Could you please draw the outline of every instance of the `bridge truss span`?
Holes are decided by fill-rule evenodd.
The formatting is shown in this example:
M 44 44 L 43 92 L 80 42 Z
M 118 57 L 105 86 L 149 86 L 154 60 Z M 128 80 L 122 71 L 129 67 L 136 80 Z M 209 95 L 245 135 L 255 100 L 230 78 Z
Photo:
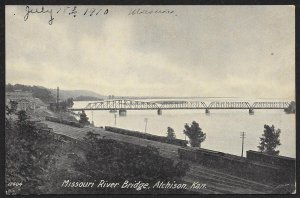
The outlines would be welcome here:
M 247 102 L 211 102 L 209 106 L 208 105 L 208 109 L 251 109 L 251 105 Z
M 191 101 L 193 102 L 188 102 L 172 103 L 164 103 L 158 108 L 163 109 L 207 109 L 207 105 L 203 102 L 199 101 Z
M 159 109 L 158 105 L 156 103 L 139 101 L 133 100 L 106 100 L 108 101 L 103 101 L 91 103 L 88 104 L 84 109 L 89 110 L 87 109 L 94 110 L 118 110 L 122 109 L 129 110 L 135 110 L 154 109 Z
M 284 109 L 289 107 L 290 103 L 288 102 L 254 102 L 252 106 L 252 109 Z

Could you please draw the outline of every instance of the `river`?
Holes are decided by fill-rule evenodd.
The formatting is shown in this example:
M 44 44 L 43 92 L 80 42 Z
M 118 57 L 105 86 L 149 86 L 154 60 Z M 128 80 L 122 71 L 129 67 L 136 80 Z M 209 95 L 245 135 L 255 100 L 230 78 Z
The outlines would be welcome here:
M 287 114 L 282 110 L 254 110 L 254 115 L 249 115 L 248 110 L 210 110 L 210 114 L 206 116 L 204 109 L 199 110 L 162 110 L 162 115 L 157 115 L 157 110 L 128 110 L 125 118 L 116 113 L 116 119 L 114 114 L 107 111 L 85 111 L 90 120 L 94 121 L 95 126 L 115 126 L 115 119 L 117 127 L 144 132 L 146 123 L 144 118 L 148 118 L 146 132 L 157 135 L 165 136 L 167 132 L 167 127 L 172 127 L 175 131 L 177 139 L 188 139 L 183 133 L 185 123 L 190 123 L 194 121 L 198 122 L 203 132 L 206 132 L 206 139 L 201 145 L 202 148 L 214 150 L 241 156 L 242 141 L 240 133 L 245 131 L 246 135 L 244 146 L 244 157 L 247 150 L 258 150 L 259 141 L 264 129 L 264 124 L 273 125 L 277 128 L 281 129 L 280 139 L 281 145 L 276 149 L 280 150 L 280 155 L 296 158 L 296 137 L 295 114 Z M 258 102 L 263 101 L 275 101 L 270 99 L 243 100 L 230 98 L 225 99 L 211 98 L 202 98 L 200 99 L 190 99 L 193 100 L 203 101 L 207 103 L 214 101 L 248 101 L 250 104 L 254 101 Z M 85 107 L 90 101 L 75 101 L 73 108 Z M 274 100 L 278 102 L 283 100 Z

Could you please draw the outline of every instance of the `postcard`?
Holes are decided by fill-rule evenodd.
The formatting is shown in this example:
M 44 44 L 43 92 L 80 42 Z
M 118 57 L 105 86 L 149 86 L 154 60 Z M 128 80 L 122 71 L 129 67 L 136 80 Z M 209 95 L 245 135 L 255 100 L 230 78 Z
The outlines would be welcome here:
M 292 194 L 296 192 L 295 163 L 296 158 L 295 83 L 295 6 L 290 5 L 93 5 L 5 5 L 5 52 L 6 56 L 5 123 L 5 190 L 7 195 L 50 194 Z

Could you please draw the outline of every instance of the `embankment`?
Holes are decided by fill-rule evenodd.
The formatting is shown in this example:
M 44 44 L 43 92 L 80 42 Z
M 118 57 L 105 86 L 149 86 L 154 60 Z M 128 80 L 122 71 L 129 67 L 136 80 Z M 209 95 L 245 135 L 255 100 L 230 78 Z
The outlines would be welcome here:
M 247 158 L 237 156 L 205 149 L 199 148 L 179 148 L 178 153 L 181 159 L 183 159 L 195 162 L 206 167 L 208 167 L 240 177 L 267 184 L 275 186 L 281 184 L 295 184 L 295 159 L 286 157 L 278 156 L 270 156 L 259 152 L 253 151 L 247 151 Z
M 126 135 L 132 136 L 149 140 L 156 141 L 160 142 L 165 143 L 171 144 L 179 146 L 187 146 L 188 141 L 177 139 L 172 139 L 166 138 L 168 137 L 154 135 L 137 131 L 135 131 L 119 128 L 107 126 L 105 126 L 105 130 L 108 131 L 121 134 Z

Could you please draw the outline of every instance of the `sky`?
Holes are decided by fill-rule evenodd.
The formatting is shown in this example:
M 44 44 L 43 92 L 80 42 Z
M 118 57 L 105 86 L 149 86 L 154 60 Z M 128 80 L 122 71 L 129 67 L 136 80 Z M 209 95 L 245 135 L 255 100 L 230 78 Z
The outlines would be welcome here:
M 6 23 L 5 27 L 6 39 L 6 83 L 33 85 L 38 85 L 50 88 L 60 87 L 65 90 L 78 90 L 82 89 L 91 90 L 103 95 L 134 96 L 169 96 L 266 98 L 281 98 L 294 99 L 295 95 L 295 11 L 294 6 L 94 6 L 97 10 L 102 9 L 101 14 L 91 16 L 83 15 L 84 10 L 93 6 L 78 6 L 78 12 L 75 16 L 61 13 L 65 6 L 45 6 L 44 10 L 52 10 L 54 19 L 52 25 L 49 25 L 50 13 L 41 14 L 31 13 L 26 21 L 23 20 L 26 13 L 26 6 L 6 6 Z M 164 10 L 175 11 L 170 14 L 142 14 L 128 15 L 131 11 L 139 8 L 143 10 Z M 41 8 L 41 6 L 30 6 L 30 8 Z M 108 8 L 108 14 L 102 14 Z

